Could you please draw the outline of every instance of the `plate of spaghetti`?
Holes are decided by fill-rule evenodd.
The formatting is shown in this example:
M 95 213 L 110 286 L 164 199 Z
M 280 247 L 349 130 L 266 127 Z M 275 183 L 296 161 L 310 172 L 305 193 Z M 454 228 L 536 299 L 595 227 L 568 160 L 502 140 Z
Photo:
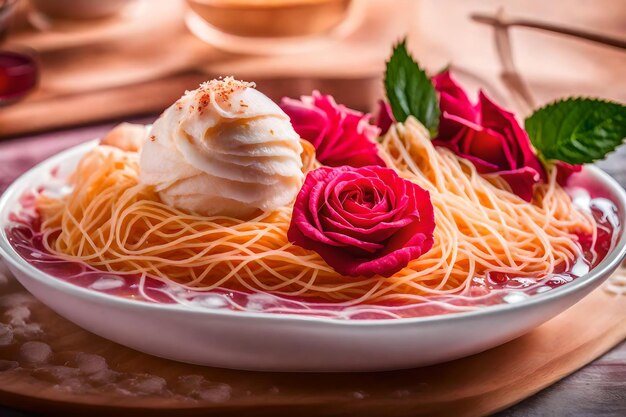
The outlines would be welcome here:
M 365 371 L 404 368 L 436 363 L 480 352 L 520 336 L 574 304 L 609 277 L 626 255 L 626 193 L 611 177 L 587 163 L 603 158 L 621 144 L 626 133 L 626 111 L 622 104 L 591 98 L 562 99 L 538 109 L 521 124 L 514 114 L 494 102 L 483 91 L 472 101 L 449 70 L 428 77 L 401 42 L 395 46 L 384 76 L 386 95 L 374 117 L 346 107 L 320 92 L 274 103 L 251 83 L 227 77 L 208 81 L 183 95 L 150 126 L 121 124 L 102 138 L 66 150 L 33 168 L 13 183 L 0 199 L 0 255 L 25 287 L 53 310 L 93 333 L 146 353 L 189 363 L 240 369 L 282 371 Z

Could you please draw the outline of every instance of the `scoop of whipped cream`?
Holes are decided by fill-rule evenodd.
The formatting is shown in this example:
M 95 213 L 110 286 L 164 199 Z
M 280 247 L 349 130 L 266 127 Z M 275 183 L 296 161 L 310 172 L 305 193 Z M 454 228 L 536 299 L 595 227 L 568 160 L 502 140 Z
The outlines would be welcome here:
M 198 89 L 188 92 L 164 112 L 154 124 L 147 140 L 142 147 L 140 161 L 141 168 L 140 179 L 145 184 L 153 185 L 163 202 L 174 207 L 208 216 L 221 215 L 232 217 L 245 217 L 260 209 L 267 212 L 291 203 L 300 189 L 303 179 L 300 141 L 286 114 L 269 98 L 255 89 L 254 84 L 234 80 L 231 76 L 221 80 L 212 80 L 201 85 Z
M 141 148 L 147 137 L 148 130 L 146 126 L 141 124 L 121 123 L 115 127 L 104 136 L 100 142 L 100 145 L 112 146 L 128 152 L 138 152 Z

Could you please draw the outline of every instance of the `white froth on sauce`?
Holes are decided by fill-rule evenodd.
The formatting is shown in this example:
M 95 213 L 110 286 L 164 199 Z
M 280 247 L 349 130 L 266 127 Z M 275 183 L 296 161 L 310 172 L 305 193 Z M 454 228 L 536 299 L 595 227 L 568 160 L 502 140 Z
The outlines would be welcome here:
M 125 281 L 121 278 L 117 276 L 113 275 L 108 275 L 100 278 L 93 282 L 88 288 L 95 290 L 110 290 L 114 289 L 119 288 L 125 285 Z
M 366 305 L 338 306 L 331 302 L 304 298 L 286 297 L 265 293 L 249 293 L 223 288 L 208 292 L 191 289 L 172 282 L 131 275 L 104 273 L 79 262 L 70 262 L 54 257 L 35 243 L 38 233 L 27 221 L 35 222 L 36 214 L 25 205 L 20 213 L 24 223 L 8 230 L 13 245 L 20 254 L 34 266 L 56 277 L 91 290 L 153 303 L 178 304 L 194 309 L 214 310 L 218 309 L 271 314 L 293 314 L 331 318 L 339 320 L 392 319 L 436 315 L 474 310 L 492 305 L 518 303 L 534 295 L 544 293 L 566 284 L 587 273 L 597 262 L 595 251 L 580 254 L 564 272 L 541 277 L 517 276 L 508 276 L 505 282 L 497 282 L 487 277 L 474 277 L 469 287 L 461 293 L 438 296 L 423 296 L 416 305 Z M 613 248 L 622 227 L 617 209 L 611 201 L 603 197 L 594 197 L 585 189 L 577 187 L 568 190 L 576 208 L 593 215 L 598 224 L 598 233 L 603 232 L 603 245 Z M 59 186 L 53 180 L 52 187 Z M 39 329 L 29 329 L 34 332 Z

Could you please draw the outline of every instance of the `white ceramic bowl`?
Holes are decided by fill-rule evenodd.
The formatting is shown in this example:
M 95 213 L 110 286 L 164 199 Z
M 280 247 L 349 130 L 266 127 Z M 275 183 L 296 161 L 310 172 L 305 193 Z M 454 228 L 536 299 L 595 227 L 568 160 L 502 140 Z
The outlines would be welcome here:
M 0 198 L 0 255 L 17 278 L 33 295 L 65 318 L 98 335 L 146 353 L 183 362 L 238 369 L 282 371 L 365 371 L 399 369 L 442 362 L 477 353 L 504 343 L 525 333 L 570 307 L 603 282 L 618 266 L 626 254 L 626 235 L 622 232 L 614 249 L 600 264 L 589 273 L 563 286 L 515 304 L 506 304 L 487 307 L 474 311 L 437 316 L 407 319 L 351 321 L 290 315 L 209 310 L 179 305 L 152 304 L 109 295 L 82 288 L 43 273 L 22 259 L 10 245 L 5 232 L 9 213 L 17 208 L 19 196 L 43 182 L 52 168 L 61 164 L 68 170 L 96 142 L 90 142 L 65 151 L 33 168 L 17 180 Z M 595 191 L 616 203 L 622 225 L 626 224 L 626 193 L 614 180 L 597 168 L 587 166 L 580 175 Z

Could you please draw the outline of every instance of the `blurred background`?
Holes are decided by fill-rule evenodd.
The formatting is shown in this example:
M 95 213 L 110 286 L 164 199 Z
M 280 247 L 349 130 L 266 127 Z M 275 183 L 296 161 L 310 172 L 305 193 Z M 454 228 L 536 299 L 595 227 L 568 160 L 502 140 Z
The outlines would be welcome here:
M 494 99 L 523 117 L 534 107 L 561 96 L 588 95 L 626 102 L 626 0 L 613 0 L 195 0 L 0 0 L 0 140 L 59 131 L 36 150 L 36 160 L 85 138 L 75 128 L 129 119 L 149 122 L 187 89 L 194 89 L 200 82 L 222 75 L 256 82 L 259 88 L 273 99 L 310 93 L 313 88 L 335 96 L 338 101 L 366 112 L 382 97 L 382 74 L 393 43 L 407 36 L 411 51 L 429 72 L 434 73 L 448 66 L 469 91 L 486 90 Z M 5 184 L 15 175 L 13 168 L 1 167 L 0 177 Z M 102 134 L 97 128 L 83 134 Z

